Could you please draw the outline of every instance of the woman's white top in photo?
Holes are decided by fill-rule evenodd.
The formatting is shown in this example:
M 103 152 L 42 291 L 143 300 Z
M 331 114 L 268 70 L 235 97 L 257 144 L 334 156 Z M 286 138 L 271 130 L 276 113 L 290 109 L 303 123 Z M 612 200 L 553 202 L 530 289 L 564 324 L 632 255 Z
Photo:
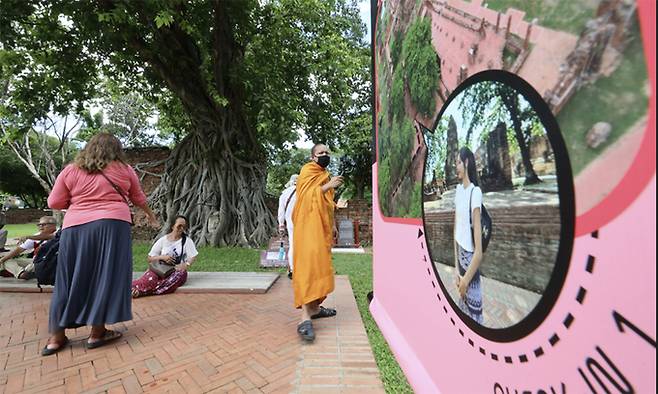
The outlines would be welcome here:
M 156 241 L 149 252 L 149 256 L 153 257 L 155 256 L 166 255 L 176 257 L 181 254 L 181 250 L 182 238 L 172 242 L 173 241 L 168 240 L 166 235 Z M 188 235 L 184 247 L 185 249 L 182 254 L 181 262 L 186 262 L 199 254 L 192 239 Z
M 471 211 L 481 207 L 482 201 L 482 190 L 471 182 L 467 188 L 463 188 L 463 184 L 459 183 L 456 188 L 455 200 L 456 218 L 455 240 L 463 249 L 470 252 L 474 252 L 474 246 L 471 234 L 471 230 L 469 212 L 469 199 L 471 199 Z

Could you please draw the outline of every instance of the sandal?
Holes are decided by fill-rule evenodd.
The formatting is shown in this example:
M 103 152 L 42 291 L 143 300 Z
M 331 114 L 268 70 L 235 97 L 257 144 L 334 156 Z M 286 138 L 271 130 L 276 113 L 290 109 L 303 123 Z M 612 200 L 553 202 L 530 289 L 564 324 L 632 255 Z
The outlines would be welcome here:
M 301 337 L 303 339 L 308 342 L 310 342 L 314 341 L 315 337 L 313 326 L 311 321 L 309 320 L 305 320 L 297 326 L 297 331 Z
M 64 348 L 68 343 L 69 341 L 67 337 L 65 336 L 63 341 L 61 343 L 55 342 L 49 343 L 42 349 L 41 354 L 43 356 L 47 356 L 52 355 L 58 352 Z M 55 348 L 50 348 L 47 346 L 51 344 L 55 344 L 59 345 Z
M 102 337 L 93 342 L 89 342 L 89 339 L 92 339 L 91 335 L 85 343 L 87 349 L 94 349 L 105 345 L 110 342 L 122 337 L 122 333 L 117 331 L 111 330 L 106 329 Z
M 320 306 L 319 312 L 311 316 L 311 319 L 323 318 L 327 317 L 331 317 L 335 316 L 337 313 L 336 309 L 330 308 L 326 308 L 322 306 Z

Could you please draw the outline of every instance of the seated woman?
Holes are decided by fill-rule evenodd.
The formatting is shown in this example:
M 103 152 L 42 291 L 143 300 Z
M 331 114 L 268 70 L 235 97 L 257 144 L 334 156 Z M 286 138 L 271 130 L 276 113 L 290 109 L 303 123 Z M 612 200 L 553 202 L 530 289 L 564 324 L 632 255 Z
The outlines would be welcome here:
M 159 295 L 171 293 L 186 282 L 187 276 L 187 269 L 194 261 L 198 253 L 193 240 L 184 234 L 188 227 L 188 222 L 186 217 L 179 215 L 176 218 L 170 232 L 166 235 L 157 240 L 151 249 L 147 257 L 149 263 L 156 262 L 162 260 L 170 263 L 175 264 L 175 270 L 166 277 L 162 278 L 149 268 L 139 279 L 132 281 L 132 294 L 133 298 L 149 295 Z M 183 246 L 183 237 L 185 237 L 185 241 Z

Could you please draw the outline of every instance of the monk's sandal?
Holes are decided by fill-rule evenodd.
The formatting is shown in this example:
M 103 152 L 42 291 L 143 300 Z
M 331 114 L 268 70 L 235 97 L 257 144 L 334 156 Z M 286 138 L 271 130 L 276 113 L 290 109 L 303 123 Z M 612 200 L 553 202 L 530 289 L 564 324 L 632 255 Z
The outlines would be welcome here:
M 336 309 L 330 308 L 326 308 L 322 306 L 320 306 L 318 313 L 315 314 L 311 316 L 311 319 L 323 318 L 327 317 L 331 317 L 335 316 L 337 313 Z
M 311 320 L 305 320 L 297 326 L 297 331 L 303 340 L 310 342 L 314 341 L 315 337 L 315 335 L 313 327 Z

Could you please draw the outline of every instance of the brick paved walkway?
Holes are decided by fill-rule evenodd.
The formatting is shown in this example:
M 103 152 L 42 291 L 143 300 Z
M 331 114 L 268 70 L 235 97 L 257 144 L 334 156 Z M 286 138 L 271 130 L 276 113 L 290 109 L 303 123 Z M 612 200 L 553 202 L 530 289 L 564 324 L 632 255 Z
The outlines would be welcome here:
M 134 320 L 112 326 L 124 332 L 124 337 L 112 345 L 89 351 L 82 345 L 89 333 L 88 328 L 67 331 L 72 344 L 55 356 L 42 357 L 38 354 L 47 341 L 47 314 L 50 294 L 0 293 L 0 393 L 31 392 L 63 393 L 208 392 L 383 392 L 383 387 L 354 298 L 348 278 L 340 275 L 336 279 L 336 290 L 324 304 L 338 308 L 338 317 L 317 320 L 315 324 L 317 339 L 313 345 L 302 344 L 295 332 L 299 313 L 292 306 L 292 284 L 287 278 L 280 278 L 267 294 L 176 294 L 138 299 L 133 304 Z

